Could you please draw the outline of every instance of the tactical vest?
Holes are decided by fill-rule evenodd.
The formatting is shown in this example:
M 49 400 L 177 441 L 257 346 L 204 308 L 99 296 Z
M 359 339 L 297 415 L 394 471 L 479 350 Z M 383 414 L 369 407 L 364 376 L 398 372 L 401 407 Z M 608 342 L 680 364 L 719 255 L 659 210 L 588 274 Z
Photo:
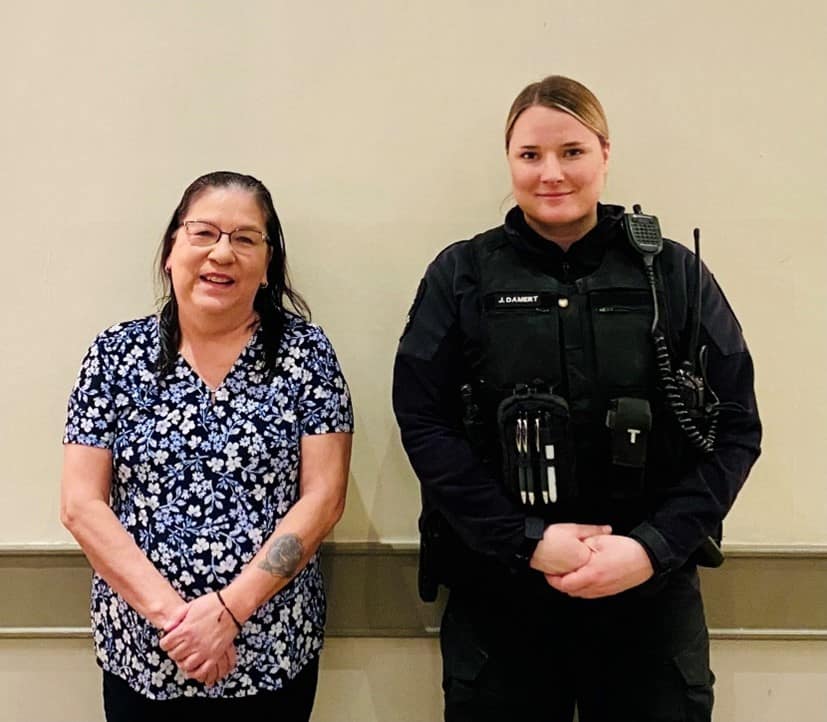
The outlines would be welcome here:
M 652 459 L 644 458 L 637 469 L 616 463 L 616 436 L 607 424 L 619 399 L 643 404 L 652 410 L 650 437 L 659 431 L 665 417 L 656 392 L 657 374 L 651 331 L 654 310 L 652 296 L 640 257 L 619 241 L 611 241 L 597 271 L 567 284 L 540 270 L 515 247 L 500 228 L 472 240 L 482 303 L 481 348 L 472 363 L 475 397 L 479 403 L 483 445 L 496 448 L 495 435 L 500 440 L 497 464 L 505 467 L 506 484 L 515 487 L 518 469 L 507 461 L 514 434 L 503 436 L 503 418 L 510 422 L 507 398 L 520 393 L 551 395 L 566 402 L 570 424 L 547 464 L 557 466 L 557 498 L 561 503 L 593 500 L 641 500 L 645 494 L 646 468 Z M 534 417 L 545 418 L 530 405 L 526 420 L 517 419 L 516 448 L 520 447 L 521 422 L 529 435 L 522 442 L 536 445 L 541 461 L 540 475 L 546 473 L 542 468 L 545 431 Z M 649 438 L 647 457 L 651 457 L 654 438 Z M 631 443 L 643 441 L 632 434 Z

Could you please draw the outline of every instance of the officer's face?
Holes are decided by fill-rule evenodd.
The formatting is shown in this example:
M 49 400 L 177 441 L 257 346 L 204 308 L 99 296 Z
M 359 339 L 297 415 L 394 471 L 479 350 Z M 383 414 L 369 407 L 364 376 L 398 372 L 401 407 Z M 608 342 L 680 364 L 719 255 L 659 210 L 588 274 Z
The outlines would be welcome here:
M 596 206 L 603 188 L 608 167 L 609 149 L 608 141 L 603 143 L 596 134 L 568 113 L 542 106 L 531 106 L 520 115 L 514 125 L 508 149 L 508 157 L 515 200 L 522 209 L 529 225 L 541 235 L 566 248 L 596 225 Z

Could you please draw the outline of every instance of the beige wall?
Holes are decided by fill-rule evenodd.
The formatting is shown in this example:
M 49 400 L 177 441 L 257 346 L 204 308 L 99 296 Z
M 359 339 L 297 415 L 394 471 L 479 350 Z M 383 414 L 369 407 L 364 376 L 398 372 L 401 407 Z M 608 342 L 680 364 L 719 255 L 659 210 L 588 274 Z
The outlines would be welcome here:
M 200 172 L 224 167 L 252 172 L 269 183 L 284 221 L 295 280 L 337 348 L 355 396 L 358 429 L 348 510 L 335 540 L 415 539 L 418 490 L 399 447 L 389 403 L 390 366 L 403 317 L 425 265 L 442 246 L 500 221 L 508 188 L 500 136 L 506 108 L 521 86 L 550 72 L 568 73 L 590 84 L 607 106 L 614 144 L 607 200 L 643 206 L 658 215 L 667 234 L 686 242 L 694 224 L 703 227 L 705 253 L 746 328 L 757 363 L 761 405 L 767 429 L 766 453 L 726 527 L 733 542 L 827 543 L 824 431 L 827 426 L 826 386 L 825 187 L 827 107 L 824 94 L 826 4 L 822 2 L 595 2 L 427 0 L 417 3 L 359 0 L 344 2 L 46 2 L 1 4 L 0 78 L 4 97 L 0 126 L 3 280 L 0 286 L 0 544 L 67 541 L 57 521 L 57 483 L 65 399 L 86 345 L 102 326 L 152 310 L 151 265 L 157 239 L 183 187 Z

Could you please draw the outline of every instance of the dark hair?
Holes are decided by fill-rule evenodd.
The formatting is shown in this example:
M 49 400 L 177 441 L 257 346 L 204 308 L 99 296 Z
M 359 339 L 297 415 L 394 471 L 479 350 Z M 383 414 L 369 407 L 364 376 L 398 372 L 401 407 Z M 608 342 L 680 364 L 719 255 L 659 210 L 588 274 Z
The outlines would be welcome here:
M 520 92 L 513 102 L 506 121 L 505 138 L 506 151 L 508 149 L 514 125 L 519 116 L 528 108 L 537 105 L 563 111 L 575 118 L 597 135 L 603 146 L 609 141 L 609 130 L 605 113 L 598 99 L 587 87 L 576 81 L 565 76 L 551 75 L 540 81 L 530 84 Z
M 227 171 L 217 171 L 200 176 L 187 187 L 171 218 L 162 238 L 158 254 L 157 272 L 162 292 L 162 305 L 159 316 L 160 344 L 157 372 L 162 376 L 170 372 L 176 363 L 181 337 L 176 296 L 165 267 L 175 241 L 175 235 L 191 205 L 203 192 L 215 188 L 235 188 L 249 192 L 255 197 L 265 218 L 267 242 L 271 251 L 267 271 L 267 286 L 257 291 L 252 308 L 258 313 L 265 353 L 265 366 L 269 375 L 275 371 L 278 350 L 287 317 L 285 298 L 289 301 L 293 311 L 303 318 L 310 320 L 310 311 L 306 302 L 291 286 L 287 266 L 283 231 L 270 193 L 261 181 L 251 176 Z

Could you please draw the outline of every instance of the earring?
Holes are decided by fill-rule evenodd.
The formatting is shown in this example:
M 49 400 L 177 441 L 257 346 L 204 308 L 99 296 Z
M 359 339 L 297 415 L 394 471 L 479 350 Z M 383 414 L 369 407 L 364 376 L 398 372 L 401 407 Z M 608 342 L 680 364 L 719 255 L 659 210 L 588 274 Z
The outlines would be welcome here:
M 269 283 L 266 281 L 264 281 L 264 282 L 260 284 L 260 289 L 265 289 L 268 287 Z

